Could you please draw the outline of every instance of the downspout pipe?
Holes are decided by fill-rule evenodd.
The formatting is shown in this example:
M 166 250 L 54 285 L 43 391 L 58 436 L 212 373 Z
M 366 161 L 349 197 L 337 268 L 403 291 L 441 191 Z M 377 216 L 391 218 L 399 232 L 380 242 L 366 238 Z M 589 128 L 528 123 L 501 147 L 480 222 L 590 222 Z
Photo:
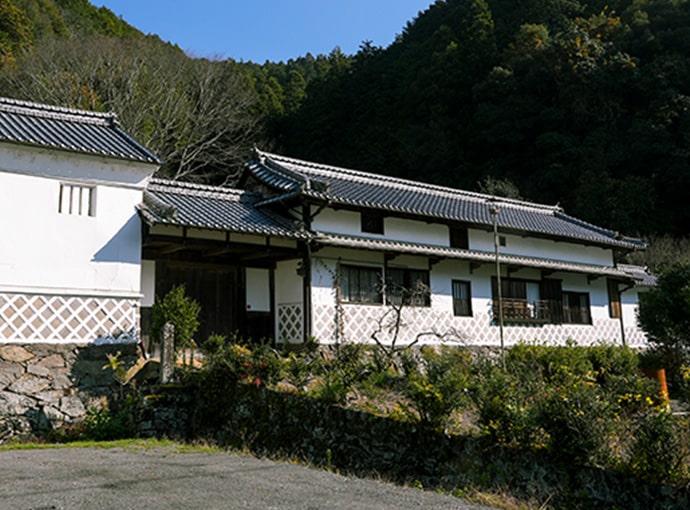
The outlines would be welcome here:
M 307 239 L 304 244 L 303 259 L 303 268 L 304 272 L 303 279 L 303 301 L 304 305 L 303 318 L 304 325 L 303 334 L 303 342 L 307 342 L 311 336 L 312 330 L 312 301 L 311 297 L 312 279 L 312 266 L 311 239 Z M 311 231 L 311 220 L 312 222 L 311 208 L 308 202 L 302 204 L 302 215 L 304 227 L 307 231 Z
M 634 284 L 628 284 L 623 288 L 618 290 L 618 300 L 620 304 L 620 310 L 619 319 L 621 334 L 621 340 L 623 346 L 627 346 L 627 343 L 625 331 L 624 318 L 623 305 L 622 294 L 635 286 Z

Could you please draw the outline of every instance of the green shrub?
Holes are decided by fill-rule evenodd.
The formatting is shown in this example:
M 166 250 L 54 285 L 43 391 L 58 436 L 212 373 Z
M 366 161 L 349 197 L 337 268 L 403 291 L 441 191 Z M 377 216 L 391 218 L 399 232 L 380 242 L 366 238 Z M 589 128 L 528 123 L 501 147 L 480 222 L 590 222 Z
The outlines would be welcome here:
M 318 378 L 308 392 L 309 396 L 322 401 L 327 404 L 334 405 L 341 405 L 346 401 L 350 388 L 343 380 L 341 375 L 337 373 L 331 373 L 326 376 Z
M 219 338 L 213 338 L 213 352 L 207 355 L 205 371 L 228 381 L 252 384 L 256 386 L 265 386 L 275 383 L 281 376 L 283 364 L 282 359 L 278 352 L 266 344 L 249 347 L 237 339 L 230 342 L 221 343 Z
M 549 449 L 555 456 L 569 462 L 604 464 L 610 460 L 609 440 L 614 428 L 616 413 L 616 406 L 598 386 L 591 382 L 574 380 L 567 386 L 553 387 L 541 406 L 539 417 L 539 422 L 550 438 Z
M 442 347 L 441 349 L 425 348 L 422 352 L 422 366 L 416 371 L 410 373 L 407 377 L 407 384 L 406 393 L 412 404 L 418 413 L 422 423 L 433 428 L 443 427 L 453 412 L 468 401 L 467 393 L 470 385 L 470 356 L 468 352 L 455 348 Z
M 633 424 L 631 432 L 632 440 L 630 447 L 630 456 L 628 465 L 632 473 L 639 477 L 652 483 L 662 484 L 678 482 L 687 476 L 689 456 L 688 447 L 688 422 L 678 417 L 674 417 L 666 407 L 651 407 L 645 412 L 640 414 Z
M 107 407 L 89 407 L 81 427 L 81 431 L 83 438 L 102 441 L 122 439 L 134 436 L 132 414 L 135 403 L 135 398 L 128 398 L 123 405 L 114 411 Z
M 161 300 L 157 300 L 152 307 L 152 317 L 151 334 L 153 338 L 162 343 L 163 327 L 167 323 L 174 325 L 174 341 L 176 350 L 190 345 L 191 341 L 199 326 L 199 322 L 198 318 L 200 311 L 200 305 L 192 299 L 185 295 L 185 285 L 179 285 L 170 290 Z
M 501 367 L 485 362 L 480 364 L 476 377 L 476 389 L 472 392 L 482 432 L 493 442 L 527 448 L 538 448 L 543 446 L 543 434 L 539 422 L 539 403 L 546 391 L 543 381 L 535 378 L 526 380 L 505 371 Z

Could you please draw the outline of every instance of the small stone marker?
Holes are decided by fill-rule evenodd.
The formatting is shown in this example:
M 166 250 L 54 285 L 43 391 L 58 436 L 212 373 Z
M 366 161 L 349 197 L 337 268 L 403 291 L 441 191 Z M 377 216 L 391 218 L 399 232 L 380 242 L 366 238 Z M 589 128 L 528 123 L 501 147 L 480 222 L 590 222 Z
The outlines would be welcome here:
M 174 345 L 174 325 L 166 323 L 163 328 L 163 336 L 161 350 L 160 383 L 169 383 L 172 378 L 174 367 L 175 358 Z

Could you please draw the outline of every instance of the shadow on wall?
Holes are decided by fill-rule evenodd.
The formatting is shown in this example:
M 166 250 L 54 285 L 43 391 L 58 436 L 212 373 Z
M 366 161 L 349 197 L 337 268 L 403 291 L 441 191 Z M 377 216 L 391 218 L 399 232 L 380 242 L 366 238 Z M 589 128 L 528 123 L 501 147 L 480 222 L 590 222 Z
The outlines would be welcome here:
M 139 346 L 135 343 L 129 343 L 97 345 L 92 344 L 78 348 L 76 357 L 72 365 L 70 378 L 76 391 L 94 403 L 105 398 L 112 399 L 113 394 L 119 393 L 121 384 L 116 379 L 114 371 L 109 360 L 116 357 L 121 369 L 125 371 L 137 363 L 140 355 Z
M 116 262 L 134 264 L 140 264 L 141 260 L 140 235 L 141 230 L 139 217 L 135 214 L 126 222 L 110 240 L 95 253 L 92 259 L 93 262 Z

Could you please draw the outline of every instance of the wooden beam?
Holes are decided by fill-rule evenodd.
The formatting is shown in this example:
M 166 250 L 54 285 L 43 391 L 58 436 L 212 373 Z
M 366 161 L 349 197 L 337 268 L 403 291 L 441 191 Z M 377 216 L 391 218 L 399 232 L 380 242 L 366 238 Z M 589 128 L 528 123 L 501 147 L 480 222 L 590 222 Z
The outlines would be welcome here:
M 160 255 L 168 255 L 170 254 L 179 252 L 187 249 L 187 246 L 184 244 L 173 244 L 175 245 L 170 245 L 166 248 L 163 248 L 159 250 Z

